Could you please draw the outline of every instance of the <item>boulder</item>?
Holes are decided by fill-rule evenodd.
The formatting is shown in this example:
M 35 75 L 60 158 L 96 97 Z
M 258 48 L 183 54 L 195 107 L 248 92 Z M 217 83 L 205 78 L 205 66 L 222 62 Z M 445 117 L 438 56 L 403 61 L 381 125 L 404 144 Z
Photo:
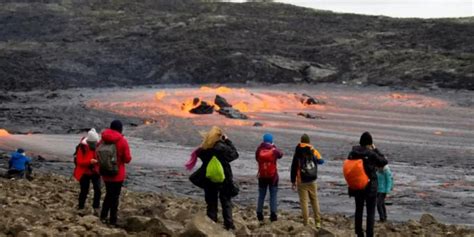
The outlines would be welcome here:
M 317 99 L 311 96 L 306 94 L 302 94 L 302 97 L 300 98 L 300 102 L 305 105 L 324 104 L 324 102 Z
M 153 218 L 147 223 L 148 227 L 147 231 L 153 236 L 160 236 L 162 235 L 173 236 L 182 231 L 184 228 L 182 224 L 174 221 L 160 218 Z
M 16 219 L 9 225 L 9 231 L 13 236 L 17 236 L 20 232 L 27 230 L 30 225 L 30 224 L 27 219 L 23 218 L 24 217 L 20 217 Z
M 422 215 L 420 219 L 420 224 L 424 226 L 425 225 L 437 224 L 438 222 L 434 216 L 430 214 L 426 213 Z
M 235 119 L 248 119 L 248 116 L 242 113 L 238 110 L 231 107 L 224 107 L 226 108 L 222 108 L 217 111 L 219 114 L 223 115 L 228 118 Z
M 306 76 L 307 80 L 314 82 L 320 82 L 329 81 L 333 75 L 334 77 L 338 72 L 334 69 L 330 67 L 324 67 L 320 65 L 313 65 L 306 67 L 303 71 L 304 75 Z
M 95 226 L 100 225 L 101 223 L 98 217 L 91 215 L 85 215 L 87 216 L 80 217 L 78 221 L 77 222 L 79 225 L 84 227 L 88 230 L 92 229 Z
M 317 236 L 320 237 L 336 237 L 337 235 L 333 232 L 330 230 L 326 228 L 322 228 L 317 232 Z
M 150 218 L 141 216 L 133 216 L 126 218 L 124 228 L 126 230 L 129 232 L 138 232 L 146 230 L 148 226 L 148 222 L 150 221 Z
M 225 98 L 218 95 L 216 95 L 214 102 L 218 107 L 219 105 L 219 108 L 233 107 L 232 106 L 230 103 L 229 104 Z
M 203 213 L 199 213 L 194 216 L 192 220 L 187 224 L 184 231 L 179 236 L 185 237 L 189 236 L 200 237 L 229 237 L 235 235 L 225 230 L 218 224 L 214 222 L 208 217 Z
M 190 110 L 189 112 L 195 114 L 212 114 L 214 111 L 214 106 L 207 103 L 208 102 L 202 101 L 201 101 L 199 105 L 196 107 Z

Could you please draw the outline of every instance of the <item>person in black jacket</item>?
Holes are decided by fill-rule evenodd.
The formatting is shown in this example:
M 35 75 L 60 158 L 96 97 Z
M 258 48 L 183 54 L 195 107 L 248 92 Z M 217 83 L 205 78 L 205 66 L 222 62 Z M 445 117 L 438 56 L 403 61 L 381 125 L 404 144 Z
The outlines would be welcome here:
M 367 237 L 371 237 L 374 235 L 373 231 L 374 225 L 376 201 L 376 196 L 378 187 L 377 180 L 377 167 L 383 167 L 388 163 L 383 154 L 377 149 L 373 143 L 372 137 L 369 132 L 364 132 L 360 138 L 360 146 L 354 146 L 347 159 L 363 159 L 364 169 L 369 179 L 369 182 L 364 190 L 353 190 L 349 189 L 349 196 L 355 197 L 355 204 L 356 208 L 355 213 L 355 232 L 358 237 L 364 236 L 363 227 L 362 229 L 364 202 L 367 208 L 366 233 Z
M 209 180 L 203 179 L 206 180 L 204 185 L 205 199 L 207 206 L 207 214 L 209 218 L 216 222 L 217 222 L 218 202 L 218 197 L 221 203 L 224 222 L 224 226 L 227 230 L 236 228 L 233 223 L 232 210 L 232 205 L 231 198 L 236 195 L 232 171 L 230 163 L 238 158 L 239 155 L 235 147 L 219 127 L 214 126 L 209 132 L 203 135 L 203 141 L 200 147 L 197 151 L 197 155 L 203 162 L 202 167 L 206 168 L 213 156 L 216 156 L 222 165 L 224 170 L 225 178 L 224 182 L 221 184 L 213 183 Z

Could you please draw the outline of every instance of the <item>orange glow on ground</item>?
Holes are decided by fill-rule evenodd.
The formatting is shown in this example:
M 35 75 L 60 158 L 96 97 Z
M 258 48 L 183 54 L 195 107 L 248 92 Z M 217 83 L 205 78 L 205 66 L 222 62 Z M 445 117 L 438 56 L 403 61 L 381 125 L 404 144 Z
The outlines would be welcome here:
M 161 91 L 157 92 L 155 94 L 155 99 L 158 101 L 162 100 L 167 94 L 165 93 L 167 92 Z
M 8 131 L 4 129 L 0 129 L 0 137 L 6 137 L 11 135 Z

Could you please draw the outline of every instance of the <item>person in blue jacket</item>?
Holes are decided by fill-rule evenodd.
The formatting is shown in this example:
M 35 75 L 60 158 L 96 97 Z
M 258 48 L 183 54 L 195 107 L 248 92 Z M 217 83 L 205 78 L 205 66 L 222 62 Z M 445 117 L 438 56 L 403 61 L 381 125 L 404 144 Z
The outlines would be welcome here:
M 385 201 L 386 195 L 390 193 L 392 191 L 393 187 L 393 180 L 392 173 L 388 165 L 383 166 L 385 167 L 379 169 L 377 172 L 378 189 L 376 198 L 377 208 L 381 222 L 385 222 L 387 219 L 387 213 L 385 205 Z
M 25 154 L 25 150 L 21 148 L 18 148 L 17 151 L 12 153 L 9 162 L 9 167 L 8 174 L 9 178 L 23 178 L 26 174 L 26 178 L 30 178 L 31 172 L 32 172 L 31 163 L 31 158 L 27 157 Z

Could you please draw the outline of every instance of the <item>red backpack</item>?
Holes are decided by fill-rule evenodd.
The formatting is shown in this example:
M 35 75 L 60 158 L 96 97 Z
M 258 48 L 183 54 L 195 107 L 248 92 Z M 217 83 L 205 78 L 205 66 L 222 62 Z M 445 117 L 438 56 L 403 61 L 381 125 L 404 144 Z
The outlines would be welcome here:
M 259 165 L 258 173 L 258 177 L 261 178 L 274 178 L 277 172 L 277 165 L 274 153 L 274 148 L 271 149 L 260 149 L 260 150 L 257 155 L 258 167 Z

